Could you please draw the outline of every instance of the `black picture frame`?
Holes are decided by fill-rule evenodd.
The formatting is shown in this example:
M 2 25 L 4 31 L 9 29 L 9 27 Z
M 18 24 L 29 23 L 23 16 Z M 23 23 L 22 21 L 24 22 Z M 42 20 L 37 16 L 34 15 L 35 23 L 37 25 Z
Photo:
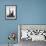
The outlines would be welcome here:
M 16 20 L 17 18 L 17 6 L 15 5 L 5 5 L 5 20 Z M 10 12 L 10 10 L 11 10 L 11 11 Z

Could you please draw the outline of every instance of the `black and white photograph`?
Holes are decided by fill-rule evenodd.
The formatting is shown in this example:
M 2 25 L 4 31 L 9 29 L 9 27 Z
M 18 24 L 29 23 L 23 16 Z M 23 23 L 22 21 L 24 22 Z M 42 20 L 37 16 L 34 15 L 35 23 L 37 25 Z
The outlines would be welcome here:
M 5 11 L 6 17 L 5 15 L 5 19 L 12 20 L 16 19 L 16 5 L 6 5 Z
M 32 25 L 30 24 L 19 24 L 18 27 L 18 41 L 20 42 L 20 46 L 29 46 L 33 45 L 34 46 L 34 44 L 38 45 L 36 44 L 40 45 L 43 45 L 43 43 L 46 43 L 46 25 L 41 25 L 37 24 L 39 25 L 35 24 L 37 25 L 33 24 Z

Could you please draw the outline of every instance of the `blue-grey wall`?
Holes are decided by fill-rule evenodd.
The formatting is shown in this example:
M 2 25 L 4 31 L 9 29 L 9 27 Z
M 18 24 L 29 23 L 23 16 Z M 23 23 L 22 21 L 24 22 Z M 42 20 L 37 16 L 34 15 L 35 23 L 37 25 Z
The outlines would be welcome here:
M 7 44 L 8 43 L 8 39 L 7 38 L 9 33 L 12 32 L 16 32 L 17 35 L 18 29 L 17 28 L 18 24 L 46 24 L 46 0 L 0 0 L 0 45 L 1 43 L 5 44 L 6 43 Z M 17 7 L 17 19 L 15 20 L 5 20 L 5 5 L 16 5 Z M 17 40 L 16 41 L 17 43 Z

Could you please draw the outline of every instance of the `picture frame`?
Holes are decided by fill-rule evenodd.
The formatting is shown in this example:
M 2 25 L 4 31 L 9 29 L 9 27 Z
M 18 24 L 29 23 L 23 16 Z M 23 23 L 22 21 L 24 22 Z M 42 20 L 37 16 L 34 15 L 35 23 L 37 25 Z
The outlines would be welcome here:
M 5 5 L 5 19 L 8 20 L 16 20 L 17 17 L 16 12 L 16 5 Z
M 46 24 L 18 24 L 18 42 L 21 42 L 22 40 L 31 40 L 31 41 L 46 41 Z M 28 30 L 28 35 L 26 34 L 28 36 L 27 38 L 24 37 L 25 35 L 23 35 L 23 37 L 22 37 L 22 33 L 21 32 L 24 30 L 24 31 L 27 31 Z M 32 38 L 28 37 L 31 36 Z M 33 32 L 32 34 L 31 32 Z M 23 33 L 24 34 L 24 32 Z M 35 36 L 34 36 L 35 35 Z M 39 35 L 39 36 L 38 35 Z M 33 36 L 33 37 L 32 36 Z M 36 36 L 37 36 L 37 37 Z M 39 38 L 38 38 L 39 37 Z M 22 38 L 22 39 L 21 38 Z M 25 39 L 24 38 L 25 38 Z

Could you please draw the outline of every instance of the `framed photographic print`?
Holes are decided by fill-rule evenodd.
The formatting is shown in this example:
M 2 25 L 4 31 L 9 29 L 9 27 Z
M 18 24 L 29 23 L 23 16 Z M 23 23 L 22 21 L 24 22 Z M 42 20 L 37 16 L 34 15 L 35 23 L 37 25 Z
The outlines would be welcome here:
M 16 5 L 5 5 L 5 15 L 6 13 L 5 18 L 7 20 L 15 20 L 16 18 Z

